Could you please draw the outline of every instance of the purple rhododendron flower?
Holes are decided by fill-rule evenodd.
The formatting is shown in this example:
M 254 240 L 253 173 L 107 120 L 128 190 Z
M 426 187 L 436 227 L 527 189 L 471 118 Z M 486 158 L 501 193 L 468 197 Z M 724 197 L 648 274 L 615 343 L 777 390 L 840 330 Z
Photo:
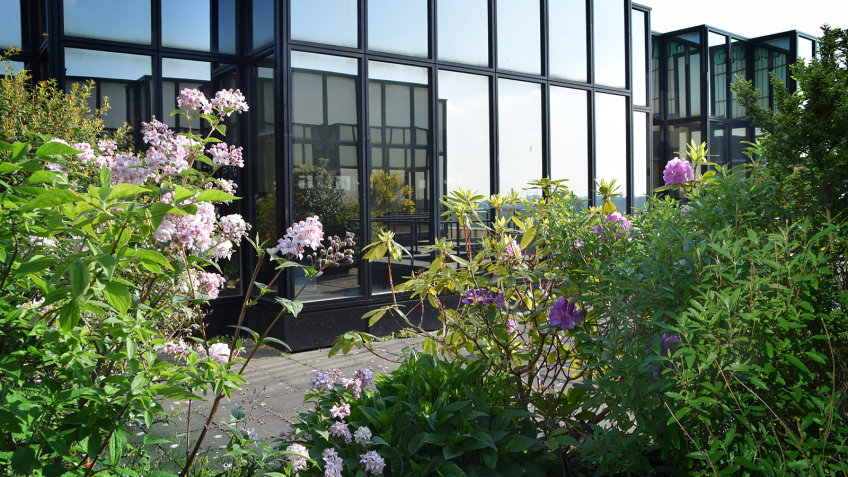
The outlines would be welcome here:
M 682 343 L 680 338 L 675 335 L 671 335 L 667 333 L 663 333 L 660 338 L 661 346 L 661 356 L 667 356 L 682 348 L 682 346 L 673 346 L 673 344 L 677 344 Z
M 507 322 L 507 330 L 510 335 L 514 335 L 517 336 L 519 332 L 518 331 L 517 324 L 514 319 L 509 319 Z
M 584 319 L 582 312 L 573 302 L 569 302 L 565 297 L 560 297 L 555 303 L 549 314 L 550 320 L 550 325 L 558 327 L 562 329 L 572 329 Z
M 683 184 L 690 180 L 694 179 L 694 170 L 692 166 L 688 161 L 676 157 L 668 162 L 663 172 L 663 178 L 666 185 L 679 184 Z
M 620 213 L 616 211 L 612 213 L 606 217 L 605 222 L 620 222 L 616 227 L 626 235 L 629 235 L 630 231 L 631 223 Z M 600 224 L 596 226 L 595 233 L 599 236 L 605 235 L 604 230 L 604 224 Z M 616 238 L 619 234 L 619 231 L 615 231 Z
M 488 304 L 493 303 L 493 299 L 489 291 L 483 288 L 473 289 L 467 292 L 466 293 L 466 298 L 462 299 L 462 303 L 467 305 L 478 304 Z

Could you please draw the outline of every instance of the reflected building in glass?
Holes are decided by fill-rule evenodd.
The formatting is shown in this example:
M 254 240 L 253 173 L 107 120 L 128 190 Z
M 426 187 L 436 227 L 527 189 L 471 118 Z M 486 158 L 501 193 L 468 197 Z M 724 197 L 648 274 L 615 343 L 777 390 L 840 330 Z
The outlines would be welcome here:
M 485 195 L 500 193 L 532 194 L 526 183 L 543 177 L 564 180 L 584 206 L 596 206 L 595 179 L 615 180 L 620 187 L 616 206 L 632 213 L 644 208 L 666 161 L 690 139 L 706 140 L 723 165 L 744 162 L 740 141 L 752 139 L 754 132 L 729 87 L 735 76 L 745 76 L 762 89 L 762 106 L 772 107 L 769 73 L 791 81 L 788 68 L 797 58 L 813 58 L 816 38 L 795 31 L 751 40 L 703 25 L 665 34 L 651 32 L 651 9 L 625 0 L 138 0 L 116 8 L 110 0 L 1 0 L 0 43 L 21 47 L 12 67 L 30 69 L 36 79 L 55 78 L 66 91 L 75 83 L 94 81 L 91 108 L 102 107 L 107 96 L 111 109 L 103 118 L 109 132 L 128 125 L 139 146 L 141 122 L 155 116 L 177 131 L 203 130 L 204 124 L 169 115 L 182 88 L 196 88 L 209 95 L 222 88 L 238 88 L 247 96 L 250 112 L 229 117 L 225 141 L 244 147 L 246 168 L 220 171 L 222 177 L 237 181 L 240 200 L 218 211 L 222 214 L 242 213 L 262 240 L 276 241 L 291 223 L 318 214 L 328 235 L 353 234 L 358 245 L 353 263 L 326 271 L 297 297 L 306 304 L 301 315 L 272 332 L 296 350 L 327 346 L 342 332 L 353 329 L 382 335 L 394 329 L 387 319 L 370 328 L 360 315 L 390 301 L 389 261 L 362 262 L 360 248 L 388 229 L 410 253 L 390 268 L 394 285 L 432 262 L 427 247 L 442 237 L 464 253 L 458 224 L 443 219 L 440 198 L 463 187 Z M 244 252 L 221 266 L 228 284 L 214 304 L 210 332 L 227 332 L 244 295 L 243 281 L 253 269 L 255 258 Z M 307 279 L 288 268 L 272 290 L 278 296 L 293 299 Z M 248 318 L 248 326 L 261 332 L 278 305 L 264 298 Z M 277 271 L 265 266 L 257 279 L 266 284 Z M 424 324 L 437 325 L 428 309 L 423 311 Z

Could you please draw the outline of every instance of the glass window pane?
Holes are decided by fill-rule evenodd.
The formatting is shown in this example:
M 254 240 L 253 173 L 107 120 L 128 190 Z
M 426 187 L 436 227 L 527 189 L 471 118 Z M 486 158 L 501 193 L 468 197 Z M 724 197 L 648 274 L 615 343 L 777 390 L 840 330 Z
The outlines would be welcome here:
M 252 168 L 252 190 L 255 207 L 254 232 L 274 243 L 280 236 L 277 221 L 277 206 L 278 202 L 276 177 L 277 173 L 276 135 L 275 110 L 276 101 L 274 84 L 275 78 L 274 57 L 272 55 L 251 66 L 249 70 L 252 94 L 250 100 L 249 130 L 251 162 L 256 165 Z M 272 263 L 263 267 L 256 280 L 268 284 L 276 272 Z M 279 283 L 273 287 L 278 290 Z
M 168 58 L 163 58 L 162 63 L 163 87 L 163 103 L 164 123 L 178 132 L 188 132 L 190 128 L 193 133 L 208 133 L 208 123 L 198 118 L 193 119 L 189 124 L 186 117 L 181 115 L 170 116 L 171 111 L 179 108 L 177 98 L 182 90 L 186 88 L 200 90 L 209 98 L 213 96 L 212 85 L 212 65 L 208 62 L 196 61 Z M 232 128 L 228 117 L 227 127 Z
M 428 57 L 429 53 L 428 42 L 428 0 L 369 0 L 368 7 L 368 49 L 422 57 Z
M 689 110 L 690 116 L 699 116 L 701 113 L 701 74 L 700 47 L 690 45 L 689 50 L 688 70 L 689 84 Z
M 650 188 L 650 164 L 648 160 L 648 135 L 652 133 L 649 129 L 649 120 L 648 113 L 638 112 L 634 112 L 634 118 L 633 129 L 634 133 L 633 146 L 633 166 L 634 176 L 633 193 L 634 197 L 633 204 L 634 208 L 644 209 L 645 207 Z
M 625 32 L 625 0 L 594 0 L 594 27 L 595 65 L 595 83 L 613 87 L 626 88 L 626 62 L 625 49 L 626 45 Z
M 486 195 L 490 195 L 490 136 L 489 113 L 489 77 L 446 71 L 439 71 L 439 149 L 439 154 L 443 181 L 440 195 L 445 195 L 460 188 L 469 189 Z
M 236 42 L 235 25 L 236 7 L 235 0 L 219 0 L 214 3 L 217 7 L 217 13 L 211 9 L 211 0 L 162 0 L 162 46 L 201 51 L 208 51 L 236 54 Z M 185 19 L 190 17 L 197 28 L 185 29 Z
M 659 118 L 661 113 L 660 108 L 661 105 L 660 100 L 661 96 L 660 83 L 660 71 L 661 67 L 660 56 L 660 41 L 659 37 L 653 37 L 652 47 L 651 64 L 652 71 L 651 76 L 652 105 L 654 118 Z
M 354 48 L 358 47 L 358 0 L 291 0 L 291 39 L 345 46 Z
M 274 0 L 252 0 L 252 49 L 254 51 L 274 42 L 274 19 L 275 17 Z
M 726 117 L 727 113 L 727 89 L 728 85 L 727 78 L 728 55 L 726 41 L 728 37 L 711 32 L 709 33 L 710 83 L 710 93 L 711 109 L 710 113 L 714 116 L 722 117 Z
M 617 209 L 622 212 L 626 210 L 627 168 L 627 117 L 629 113 L 625 96 L 600 93 L 595 93 L 595 121 L 596 133 L 595 180 L 603 179 L 608 183 L 615 179 L 621 196 L 612 198 L 612 202 L 616 205 Z M 602 199 L 599 195 L 595 197 L 596 204 L 600 204 Z
M 95 80 L 95 90 L 91 96 L 92 107 L 99 108 L 103 106 L 103 96 L 108 97 L 109 110 L 102 117 L 106 130 L 113 131 L 127 123 L 132 127 L 132 134 L 138 147 L 141 143 L 141 121 L 148 121 L 152 114 L 152 62 L 149 56 L 70 48 L 65 48 L 65 62 L 67 85 L 84 82 L 89 79 Z
M 152 44 L 151 39 L 151 7 L 150 0 L 141 0 L 129 2 L 122 2 L 120 8 L 116 8 L 114 0 L 77 0 L 64 2 L 64 31 L 65 35 L 148 45 Z
M 481 66 L 489 66 L 489 27 L 488 0 L 467 0 L 463 1 L 449 0 L 438 0 L 438 56 L 440 60 L 458 62 Z
M 647 81 L 646 74 L 647 48 L 646 25 L 645 13 L 638 10 L 632 10 L 632 35 L 633 66 L 632 79 L 633 100 L 635 105 L 647 106 Z
M 769 58 L 771 53 L 768 49 L 758 47 L 754 49 L 754 87 L 758 90 L 759 94 L 758 105 L 763 108 L 769 108 L 769 92 L 770 88 L 769 79 Z
M 585 0 L 549 0 L 549 24 L 548 28 L 550 47 L 550 73 L 552 77 L 578 81 L 586 82 L 588 69 L 587 58 L 587 16 Z
M 798 50 L 797 57 L 804 59 L 808 65 L 815 56 L 814 45 L 813 41 L 803 37 L 798 36 L 798 40 L 797 49 Z
M 498 49 L 497 68 L 533 74 L 541 74 L 540 21 L 541 23 L 540 3 L 536 0 L 498 0 L 497 5 L 497 35 Z
M 541 99 L 542 85 L 535 83 L 498 79 L 498 86 L 499 176 L 499 193 L 514 191 L 525 197 L 527 192 L 522 190 L 528 187 L 528 182 L 540 179 L 542 175 L 542 108 Z
M 24 62 L 12 61 L 7 61 L 11 70 L 12 74 L 16 74 L 26 69 L 26 65 Z M 0 76 L 6 76 L 5 64 L 0 64 Z
M 652 126 L 652 181 L 650 187 L 651 190 L 664 186 L 664 183 L 662 177 L 662 172 L 667 161 L 662 161 L 662 135 L 661 126 L 657 124 Z
M 727 149 L 727 126 L 719 123 L 712 123 L 711 126 L 712 130 L 709 148 L 709 154 L 713 156 L 708 160 L 722 166 L 728 166 Z
M 730 59 L 731 67 L 731 81 L 734 81 L 738 78 L 746 79 L 746 46 L 745 42 L 733 39 L 731 42 L 731 55 Z M 746 113 L 745 108 L 738 103 L 737 97 L 735 92 L 731 91 L 731 115 L 734 119 L 746 117 Z
M 668 55 L 667 62 L 668 87 L 667 98 L 667 111 L 668 119 L 700 115 L 701 107 L 700 86 L 701 82 L 700 67 L 700 47 L 699 42 L 691 40 L 698 40 L 697 33 L 678 36 L 674 41 L 668 39 L 667 44 Z
M 743 141 L 747 141 L 747 132 L 746 128 L 733 128 L 731 132 L 732 133 L 730 147 L 730 166 L 733 167 L 744 164 L 748 161 L 748 157 L 745 153 L 745 149 L 748 145 L 742 144 Z
M 568 179 L 567 186 L 580 200 L 589 200 L 589 138 L 588 91 L 551 86 L 550 92 L 551 164 L 551 178 L 555 180 Z
M 20 0 L 0 0 L 0 12 L 3 12 L 0 16 L 0 50 L 6 50 L 10 46 L 14 46 L 20 48 L 24 46 L 22 40 L 22 31 L 21 4 Z
M 392 230 L 395 234 L 395 240 L 408 249 L 413 258 L 405 257 L 402 263 L 392 264 L 392 277 L 395 283 L 415 270 L 429 263 L 430 255 L 423 249 L 432 242 L 433 232 L 430 227 L 432 189 L 430 181 L 431 159 L 429 122 L 430 123 L 429 91 L 427 69 L 415 67 L 370 61 L 369 66 L 369 112 L 371 168 L 369 173 L 371 237 L 379 230 Z M 390 292 L 387 260 L 372 262 L 372 289 L 374 293 Z
M 308 53 L 292 54 L 294 150 L 293 165 L 293 202 L 294 220 L 298 221 L 316 215 L 320 217 L 327 238 L 334 236 L 344 238 L 348 232 L 354 233 L 356 243 L 360 242 L 360 190 L 358 149 L 359 135 L 357 104 L 358 60 Z M 361 262 L 356 258 L 354 263 L 330 268 L 310 284 L 300 297 L 301 301 L 311 301 L 361 295 L 359 267 Z M 296 272 L 295 289 L 299 290 L 307 281 L 303 272 Z M 339 63 L 352 62 L 352 73 L 339 72 Z

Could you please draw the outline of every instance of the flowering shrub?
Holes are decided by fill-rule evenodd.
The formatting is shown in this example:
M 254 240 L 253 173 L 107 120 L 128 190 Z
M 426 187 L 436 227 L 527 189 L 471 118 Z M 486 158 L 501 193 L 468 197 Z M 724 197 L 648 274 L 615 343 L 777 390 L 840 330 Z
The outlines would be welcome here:
M 358 371 L 348 380 L 336 370 L 316 373 L 312 381 L 314 389 L 306 394 L 305 401 L 315 405 L 315 409 L 298 414 L 299 423 L 281 432 L 281 449 L 285 449 L 289 463 L 284 469 L 291 474 L 332 476 L 365 474 L 374 476 L 435 475 L 484 475 L 493 471 L 506 475 L 543 475 L 556 468 L 556 460 L 537 439 L 527 411 L 502 407 L 509 400 L 504 380 L 485 376 L 480 365 L 444 362 L 428 355 L 413 353 L 407 357 L 399 369 L 386 376 L 374 376 L 366 369 Z M 377 391 L 354 392 L 369 385 L 372 378 Z
M 663 172 L 663 178 L 666 185 L 683 184 L 694 179 L 694 170 L 692 166 L 688 161 L 676 157 L 667 163 Z

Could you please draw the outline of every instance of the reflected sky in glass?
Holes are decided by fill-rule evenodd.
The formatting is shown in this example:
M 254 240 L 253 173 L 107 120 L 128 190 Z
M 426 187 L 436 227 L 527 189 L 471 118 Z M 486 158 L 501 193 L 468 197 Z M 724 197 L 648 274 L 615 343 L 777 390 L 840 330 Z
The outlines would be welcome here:
M 356 48 L 358 44 L 358 7 L 357 0 L 291 0 L 291 39 L 336 45 Z
M 150 0 L 140 0 L 128 2 L 121 2 L 120 8 L 116 8 L 116 3 L 112 0 L 66 0 L 64 4 L 64 33 L 70 36 L 151 45 L 151 9 Z
M 589 195 L 588 182 L 589 178 L 588 159 L 589 152 L 588 107 L 588 91 L 551 86 L 550 92 L 551 162 L 551 180 L 568 179 L 567 186 L 578 198 L 587 199 Z
M 410 66 L 376 61 L 368 61 L 369 71 L 368 75 L 370 79 L 392 81 L 406 83 L 429 84 L 427 68 Z
M 526 196 L 528 192 L 521 190 L 528 187 L 528 182 L 542 178 L 542 115 L 541 94 L 542 88 L 540 84 L 502 79 L 498 79 L 499 178 L 499 193 L 507 193 L 513 190 L 518 192 L 520 196 Z
M 633 127 L 634 133 L 633 146 L 634 150 L 633 157 L 634 182 L 633 187 L 634 200 L 633 207 L 644 209 L 646 201 L 650 179 L 650 166 L 648 161 L 647 138 L 651 131 L 649 130 L 648 113 L 638 112 L 634 112 L 634 120 Z
M 439 99 L 446 109 L 444 124 L 440 121 L 440 130 L 446 127 L 446 135 L 440 137 L 440 149 L 445 149 L 446 162 L 443 167 L 448 189 L 442 192 L 446 194 L 459 188 L 470 189 L 486 195 L 490 194 L 490 138 L 489 115 L 489 77 L 446 71 L 439 71 Z
M 540 11 L 540 3 L 536 0 L 498 0 L 497 5 L 498 68 L 502 69 L 534 74 L 541 74 L 540 24 L 541 20 Z
M 252 30 L 253 33 L 252 40 L 253 51 L 274 42 L 274 0 L 253 0 L 253 8 L 252 17 L 253 21 Z
M 427 57 L 429 52 L 428 43 L 428 0 L 368 0 L 368 49 L 414 56 Z
M 16 61 L 8 61 L 10 66 L 13 74 L 18 73 L 26 69 L 25 67 L 25 63 Z M 0 69 L 0 76 L 4 76 L 6 73 L 6 69 Z M 0 65 L 1 67 L 6 65 Z
M 646 36 L 645 13 L 637 10 L 632 10 L 632 17 L 633 67 L 632 79 L 633 99 L 635 105 L 647 106 L 647 68 L 646 64 L 647 58 L 647 41 Z
M 626 97 L 622 96 L 602 93 L 595 93 L 596 135 L 595 179 L 599 181 L 603 179 L 608 183 L 615 179 L 622 197 L 612 198 L 613 202 L 620 211 L 626 210 L 627 162 L 627 116 L 629 112 L 627 106 Z M 599 204 L 602 199 L 596 196 L 596 203 Z
M 0 29 L 0 50 L 4 50 L 11 46 L 22 47 L 22 33 L 21 12 L 20 10 L 21 4 L 20 0 L 0 0 Z
M 624 0 L 594 0 L 594 29 L 595 63 L 595 83 L 602 85 L 620 88 L 626 88 L 625 26 L 625 17 Z
M 66 76 L 70 77 L 97 78 L 105 78 L 135 81 L 145 76 L 152 74 L 152 62 L 149 56 L 71 48 L 65 48 L 65 58 Z
M 489 66 L 489 44 L 488 0 L 438 0 L 438 56 L 440 60 L 464 63 L 481 66 Z
M 162 24 L 162 46 L 202 51 L 211 51 L 211 39 L 210 0 L 162 0 L 161 8 Z M 186 28 L 186 18 L 191 18 L 192 23 L 200 28 Z
M 351 75 L 358 75 L 358 59 L 326 55 L 306 52 L 292 51 L 291 56 L 291 68 L 307 69 Z
M 813 41 L 799 36 L 798 41 L 797 50 L 798 57 L 803 58 L 808 65 L 814 57 L 814 45 Z
M 587 52 L 587 17 L 585 0 L 549 0 L 549 15 L 550 67 L 550 76 L 558 78 L 586 82 L 588 69 Z
M 178 59 L 168 58 L 163 58 L 162 63 L 162 74 L 164 78 L 171 78 L 188 79 L 202 81 L 211 81 L 211 64 L 208 62 Z

